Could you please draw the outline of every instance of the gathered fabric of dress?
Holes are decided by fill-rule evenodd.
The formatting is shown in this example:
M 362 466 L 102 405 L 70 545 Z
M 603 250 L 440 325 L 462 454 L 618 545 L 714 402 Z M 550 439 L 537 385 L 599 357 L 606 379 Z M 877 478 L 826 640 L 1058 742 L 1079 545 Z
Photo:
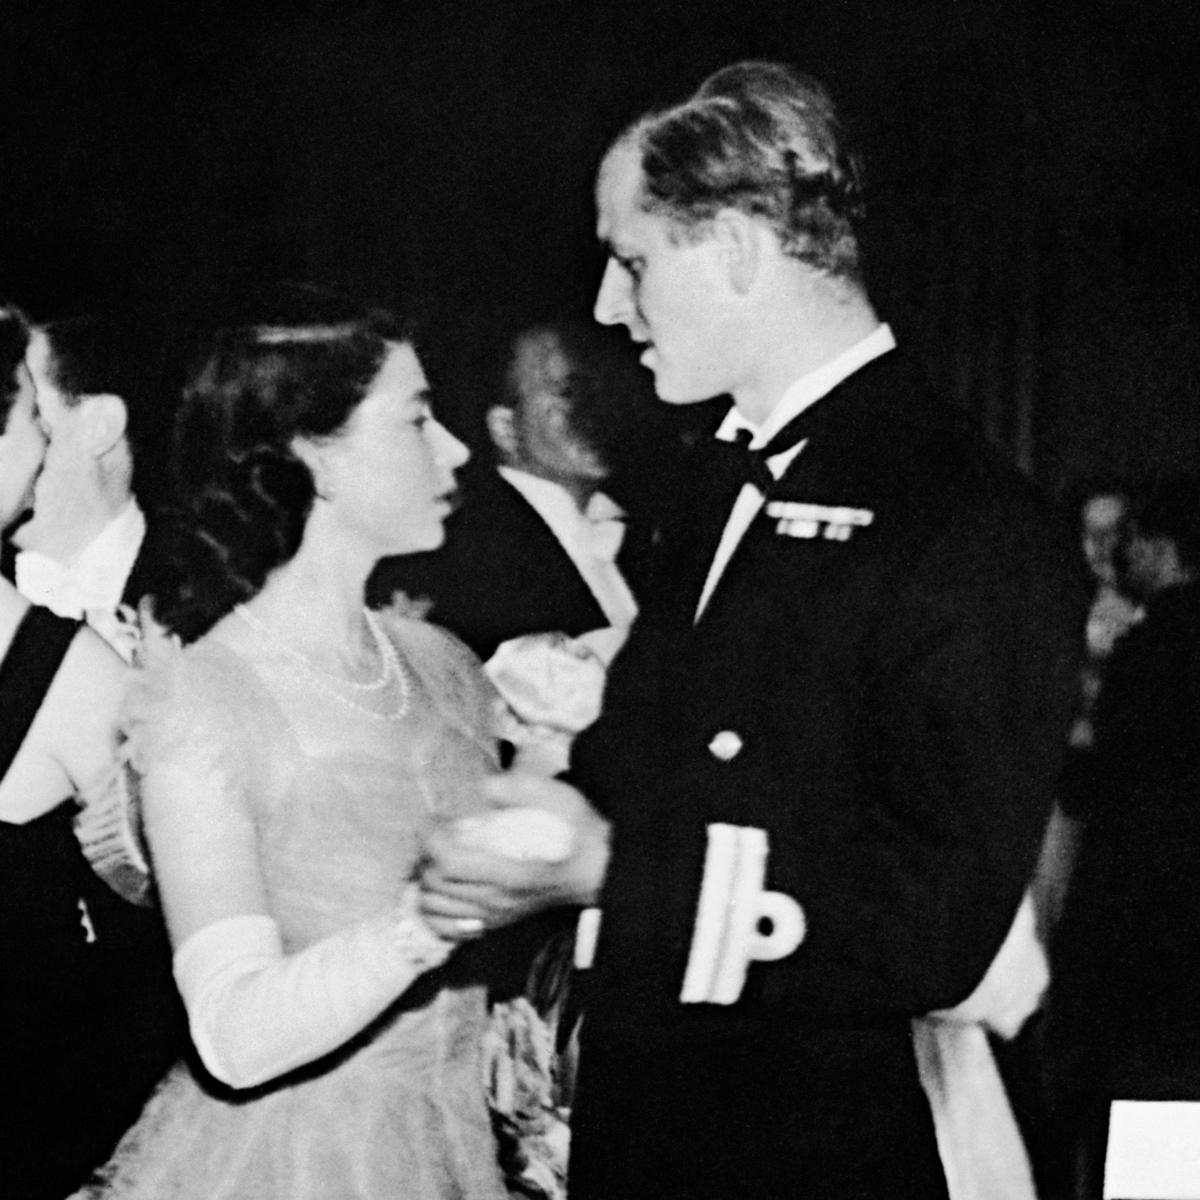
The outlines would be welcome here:
M 492 728 L 495 699 L 472 654 L 449 635 L 430 624 L 384 612 L 382 625 L 421 686 L 402 720 L 374 717 L 307 681 L 303 669 L 269 651 L 243 656 L 211 635 L 185 649 L 160 635 L 147 640 L 146 665 L 130 700 L 127 727 L 136 766 L 184 757 L 194 772 L 199 754 L 215 788 L 241 788 L 258 827 L 262 876 L 288 954 L 396 906 L 416 869 L 423 836 L 433 821 L 480 807 L 476 780 L 497 766 Z M 347 1046 L 252 1090 L 232 1091 L 192 1063 L 181 1063 L 168 1075 L 110 1162 L 79 1196 L 153 1200 L 179 1198 L 279 1200 L 491 1200 L 506 1197 L 483 1092 L 480 1055 L 486 1019 L 485 990 L 477 956 L 468 948 L 419 979 Z

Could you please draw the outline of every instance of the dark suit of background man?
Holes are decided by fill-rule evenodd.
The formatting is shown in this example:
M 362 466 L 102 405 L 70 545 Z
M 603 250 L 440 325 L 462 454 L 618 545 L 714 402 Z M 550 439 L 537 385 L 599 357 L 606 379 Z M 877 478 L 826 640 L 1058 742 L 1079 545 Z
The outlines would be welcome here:
M 580 975 L 585 1011 L 572 1144 L 571 1200 L 643 1197 L 930 1200 L 946 1193 L 930 1116 L 914 1064 L 909 1018 L 962 1001 L 976 986 L 1011 924 L 1039 848 L 1072 704 L 1082 619 L 1071 550 L 1023 479 L 992 456 L 935 395 L 869 303 L 859 271 L 859 185 L 831 104 L 821 86 L 777 64 L 741 64 L 716 73 L 685 103 L 637 122 L 611 146 L 597 176 L 598 233 L 610 253 L 595 309 L 601 323 L 626 325 L 665 403 L 686 405 L 727 392 L 734 402 L 716 440 L 698 450 L 631 637 L 612 667 L 603 717 L 575 743 L 573 783 L 509 775 L 487 785 L 496 803 L 549 806 L 573 824 L 573 852 L 554 863 L 480 858 L 445 830 L 433 840 L 425 911 L 449 935 L 466 915 L 496 924 L 544 903 L 599 904 L 602 914 L 593 967 Z M 743 429 L 766 456 L 750 456 L 733 444 Z
M 600 330 L 567 319 L 521 329 L 508 346 L 497 401 L 486 411 L 487 427 L 499 463 L 471 473 L 464 482 L 462 506 L 449 525 L 446 545 L 435 553 L 387 560 L 374 572 L 369 589 L 371 602 L 384 602 L 396 589 L 434 601 L 429 618 L 453 630 L 486 660 L 502 642 L 525 634 L 558 631 L 573 637 L 604 628 L 627 629 L 638 609 L 617 559 L 625 534 L 622 510 L 601 490 L 612 473 L 616 436 L 628 405 L 629 376 Z

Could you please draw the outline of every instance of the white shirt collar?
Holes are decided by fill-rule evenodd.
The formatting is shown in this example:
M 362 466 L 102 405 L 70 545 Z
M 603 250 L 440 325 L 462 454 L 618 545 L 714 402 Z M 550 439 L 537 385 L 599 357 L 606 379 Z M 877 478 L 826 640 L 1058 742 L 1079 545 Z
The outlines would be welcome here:
M 567 490 L 558 484 L 517 468 L 502 465 L 497 468 L 499 474 L 518 491 L 556 533 L 561 529 L 573 529 L 582 518 L 573 498 Z
M 612 522 L 625 515 L 618 505 L 602 492 L 595 493 L 589 502 L 587 513 L 581 512 L 569 492 L 557 484 L 514 467 L 498 466 L 498 473 L 519 492 L 546 524 L 572 561 L 612 625 L 628 625 L 637 613 L 636 603 L 612 557 L 620 542 L 621 528 L 616 529 L 616 544 L 609 546 L 613 553 L 597 559 L 593 537 L 593 521 Z
M 95 606 L 114 610 L 119 604 L 146 533 L 146 523 L 143 511 L 132 497 L 124 508 L 109 522 L 84 550 L 74 565 L 74 570 L 101 602 Z
M 883 322 L 870 334 L 831 360 L 795 381 L 783 394 L 761 427 L 748 420 L 735 405 L 726 415 L 715 435 L 719 439 L 732 442 L 741 429 L 749 430 L 752 435 L 751 448 L 758 448 L 768 444 L 771 438 L 793 419 L 870 361 L 895 348 L 896 342 L 890 326 Z

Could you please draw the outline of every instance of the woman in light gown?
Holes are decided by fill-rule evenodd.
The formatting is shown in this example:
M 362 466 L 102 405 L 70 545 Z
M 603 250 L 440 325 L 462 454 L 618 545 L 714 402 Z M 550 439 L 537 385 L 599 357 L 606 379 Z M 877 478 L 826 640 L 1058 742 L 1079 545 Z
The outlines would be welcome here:
M 411 341 L 395 319 L 304 288 L 281 291 L 263 320 L 219 331 L 182 400 L 173 455 L 184 545 L 178 582 L 160 601 L 157 617 L 176 637 L 150 632 L 125 724 L 141 783 L 145 825 L 198 1061 L 174 1068 L 84 1196 L 244 1200 L 488 1200 L 505 1196 L 482 1088 L 480 1053 L 487 1012 L 475 947 L 442 941 L 416 916 L 416 877 L 424 835 L 440 820 L 475 811 L 478 778 L 496 768 L 492 692 L 473 657 L 447 633 L 399 610 L 372 614 L 362 607 L 364 583 L 377 558 L 439 546 L 464 448 L 429 413 L 426 379 Z

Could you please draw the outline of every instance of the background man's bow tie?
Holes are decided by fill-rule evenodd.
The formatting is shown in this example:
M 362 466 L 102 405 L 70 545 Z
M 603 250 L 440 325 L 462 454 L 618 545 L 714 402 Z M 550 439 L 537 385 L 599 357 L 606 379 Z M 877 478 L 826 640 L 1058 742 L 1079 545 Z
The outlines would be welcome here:
M 46 607 L 60 616 L 76 619 L 81 618 L 88 608 L 105 605 L 105 601 L 97 596 L 97 590 L 92 581 L 82 578 L 78 572 L 37 551 L 22 551 L 15 557 L 16 586 L 31 602 Z

